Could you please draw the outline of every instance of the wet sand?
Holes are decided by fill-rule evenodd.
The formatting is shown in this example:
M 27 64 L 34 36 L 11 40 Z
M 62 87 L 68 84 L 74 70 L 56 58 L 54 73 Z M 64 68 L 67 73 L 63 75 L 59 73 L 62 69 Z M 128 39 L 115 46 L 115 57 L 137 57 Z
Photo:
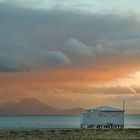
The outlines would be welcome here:
M 97 130 L 93 129 L 13 129 L 9 130 L 1 129 L 0 132 L 0 140 L 140 140 L 140 129 L 95 129 Z

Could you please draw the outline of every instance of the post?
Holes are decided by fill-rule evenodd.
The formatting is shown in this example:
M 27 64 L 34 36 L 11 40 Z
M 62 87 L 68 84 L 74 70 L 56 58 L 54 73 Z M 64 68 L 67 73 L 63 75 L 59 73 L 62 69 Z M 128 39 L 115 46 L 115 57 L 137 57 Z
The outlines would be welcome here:
M 124 120 L 125 108 L 125 103 L 123 99 L 123 129 L 124 127 Z
M 123 99 L 123 110 L 125 113 L 125 104 Z

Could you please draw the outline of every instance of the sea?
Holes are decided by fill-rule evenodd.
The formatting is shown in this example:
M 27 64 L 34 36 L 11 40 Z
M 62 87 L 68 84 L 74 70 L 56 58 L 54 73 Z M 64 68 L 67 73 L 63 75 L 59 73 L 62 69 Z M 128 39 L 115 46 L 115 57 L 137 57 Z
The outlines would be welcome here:
M 0 117 L 0 129 L 13 129 L 26 128 L 30 129 L 48 128 L 80 128 L 80 115 L 9 115 L 3 116 L 5 115 L 1 116 Z M 140 128 L 140 115 L 125 115 L 125 128 Z

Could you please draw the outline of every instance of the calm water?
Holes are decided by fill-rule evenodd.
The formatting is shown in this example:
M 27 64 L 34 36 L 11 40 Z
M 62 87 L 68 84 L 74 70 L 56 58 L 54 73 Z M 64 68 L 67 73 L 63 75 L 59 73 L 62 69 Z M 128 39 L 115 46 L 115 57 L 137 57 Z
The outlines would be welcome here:
M 80 115 L 50 115 L 44 116 L 46 115 L 39 115 L 41 116 L 36 115 L 36 116 L 31 115 L 29 116 L 0 116 L 0 128 L 79 128 L 80 126 Z M 125 115 L 125 127 L 128 128 L 140 128 L 140 115 Z

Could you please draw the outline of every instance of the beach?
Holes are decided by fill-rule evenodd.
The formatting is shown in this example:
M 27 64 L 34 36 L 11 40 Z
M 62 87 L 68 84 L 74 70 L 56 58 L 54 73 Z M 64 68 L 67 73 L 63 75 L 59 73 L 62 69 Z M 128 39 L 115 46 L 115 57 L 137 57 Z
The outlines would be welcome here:
M 114 140 L 112 139 L 117 140 L 140 140 L 140 129 L 8 129 L 10 130 L 2 129 L 0 131 L 0 140 Z

